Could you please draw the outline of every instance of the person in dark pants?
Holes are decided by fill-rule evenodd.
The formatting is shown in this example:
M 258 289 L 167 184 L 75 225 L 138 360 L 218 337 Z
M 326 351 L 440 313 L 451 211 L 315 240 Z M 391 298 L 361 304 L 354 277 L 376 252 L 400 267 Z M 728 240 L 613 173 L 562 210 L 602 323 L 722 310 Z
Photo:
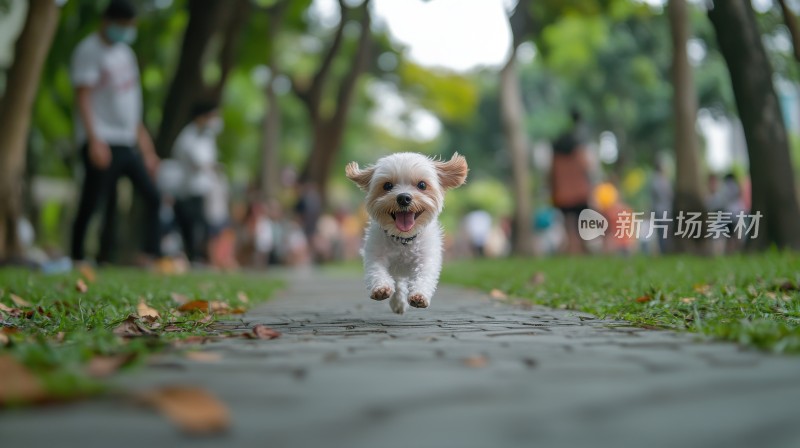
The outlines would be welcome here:
M 160 256 L 160 241 L 158 220 L 159 194 L 150 175 L 156 168 L 159 161 L 150 136 L 142 122 L 142 96 L 137 60 L 129 45 L 136 37 L 135 21 L 136 12 L 129 0 L 111 0 L 105 10 L 99 30 L 82 40 L 73 52 L 69 75 L 76 92 L 77 111 L 75 131 L 85 172 L 77 215 L 74 222 L 70 254 L 75 261 L 85 260 L 84 244 L 88 226 L 99 204 L 105 204 L 104 222 L 98 261 L 112 261 L 115 242 L 116 200 L 116 185 L 119 178 L 124 175 L 130 179 L 137 193 L 143 197 L 146 206 L 142 251 L 149 259 Z
M 574 109 L 571 113 L 573 125 L 571 129 L 557 138 L 552 144 L 553 156 L 550 172 L 550 186 L 553 205 L 561 210 L 564 216 L 565 231 L 567 236 L 566 252 L 570 254 L 578 254 L 586 252 L 586 248 L 578 233 L 578 219 L 581 212 L 588 207 L 589 198 L 591 190 L 590 165 L 584 138 L 580 113 Z
M 184 127 L 177 138 L 173 148 L 173 156 L 182 168 L 183 186 L 177 194 L 174 208 L 176 220 L 180 229 L 187 258 L 192 262 L 199 262 L 207 260 L 207 246 L 209 239 L 209 225 L 206 216 L 206 199 L 217 187 L 218 151 L 216 141 L 217 135 L 221 132 L 223 125 L 217 102 L 201 102 L 192 107 L 191 122 Z

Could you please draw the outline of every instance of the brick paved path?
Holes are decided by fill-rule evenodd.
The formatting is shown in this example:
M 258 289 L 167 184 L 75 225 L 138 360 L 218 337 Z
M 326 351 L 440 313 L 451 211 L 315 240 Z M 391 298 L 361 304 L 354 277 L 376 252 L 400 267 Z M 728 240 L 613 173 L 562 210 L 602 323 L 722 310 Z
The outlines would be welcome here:
M 72 405 L 0 414 L 0 446 L 162 447 L 194 446 L 301 447 L 446 447 L 696 447 L 800 447 L 800 357 L 779 357 L 741 349 L 732 344 L 696 342 L 693 336 L 631 328 L 623 322 L 606 321 L 570 311 L 516 307 L 490 300 L 483 293 L 442 286 L 428 310 L 411 309 L 404 317 L 391 314 L 387 303 L 369 301 L 358 277 L 311 273 L 292 275 L 291 288 L 245 317 L 248 324 L 263 323 L 283 332 L 282 338 L 269 341 L 226 340 L 205 345 L 207 350 L 222 353 L 222 362 L 199 363 L 173 355 L 155 361 L 151 367 L 118 377 L 118 382 L 128 390 L 176 383 L 206 386 L 231 407 L 234 423 L 228 434 L 211 439 L 187 439 L 156 414 L 118 399 L 106 398 Z

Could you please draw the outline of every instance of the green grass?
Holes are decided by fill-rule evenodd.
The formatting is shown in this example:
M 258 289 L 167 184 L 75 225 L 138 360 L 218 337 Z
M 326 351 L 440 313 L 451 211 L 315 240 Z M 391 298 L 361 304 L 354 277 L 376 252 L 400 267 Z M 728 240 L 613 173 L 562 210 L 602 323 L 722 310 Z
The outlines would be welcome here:
M 800 353 L 800 253 L 774 253 L 721 258 L 699 258 L 676 256 L 653 258 L 638 257 L 628 258 L 595 257 L 577 258 L 482 260 L 446 263 L 442 276 L 443 282 L 474 287 L 489 291 L 494 289 L 550 307 L 585 311 L 604 318 L 623 319 L 638 325 L 692 332 L 776 352 Z
M 96 356 L 130 356 L 130 365 L 140 364 L 151 353 L 170 347 L 175 340 L 194 335 L 216 334 L 213 324 L 216 319 L 236 320 L 239 316 L 235 314 L 212 314 L 210 319 L 202 320 L 206 315 L 201 311 L 175 312 L 179 304 L 173 298 L 173 294 L 179 294 L 191 299 L 220 301 L 241 310 L 267 299 L 282 283 L 276 279 L 263 276 L 233 274 L 193 273 L 177 276 L 168 276 L 133 270 L 113 269 L 97 271 L 94 282 L 86 282 L 88 290 L 82 294 L 75 287 L 81 275 L 78 271 L 61 275 L 45 275 L 17 269 L 0 269 L 0 302 L 9 307 L 21 309 L 24 314 L 15 318 L 8 312 L 0 311 L 0 328 L 8 339 L 8 345 L 0 344 L 0 355 L 10 353 L 42 380 L 51 398 L 55 400 L 96 393 L 103 390 L 103 383 L 92 379 L 86 373 L 87 363 Z M 140 299 L 162 315 L 157 322 L 138 322 L 145 328 L 157 327 L 146 337 L 123 338 L 114 333 L 114 328 L 131 314 L 136 314 Z M 32 306 L 18 306 L 11 298 L 12 293 L 28 302 Z

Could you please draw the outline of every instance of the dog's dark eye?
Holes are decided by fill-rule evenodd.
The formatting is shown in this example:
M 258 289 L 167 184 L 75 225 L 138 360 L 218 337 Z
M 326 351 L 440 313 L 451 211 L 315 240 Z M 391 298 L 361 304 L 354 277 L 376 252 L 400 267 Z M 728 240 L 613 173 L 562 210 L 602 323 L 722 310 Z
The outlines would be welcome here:
M 421 181 L 417 184 L 417 188 L 421 190 L 426 190 L 427 186 L 427 184 L 423 181 Z
M 384 182 L 383 188 L 385 191 L 389 191 L 392 190 L 393 186 L 394 185 L 390 182 L 386 182 L 385 184 Z

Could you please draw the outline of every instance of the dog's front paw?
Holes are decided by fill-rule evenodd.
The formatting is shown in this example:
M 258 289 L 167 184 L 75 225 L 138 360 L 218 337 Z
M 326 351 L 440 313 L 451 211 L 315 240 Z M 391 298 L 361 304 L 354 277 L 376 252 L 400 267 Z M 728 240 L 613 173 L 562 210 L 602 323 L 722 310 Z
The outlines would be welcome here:
M 371 292 L 370 298 L 379 301 L 384 300 L 390 297 L 393 293 L 392 287 L 386 286 L 381 286 L 373 289 Z
M 410 306 L 417 308 L 426 308 L 429 306 L 429 302 L 427 298 L 426 298 L 421 294 L 414 294 L 409 297 L 409 302 Z

